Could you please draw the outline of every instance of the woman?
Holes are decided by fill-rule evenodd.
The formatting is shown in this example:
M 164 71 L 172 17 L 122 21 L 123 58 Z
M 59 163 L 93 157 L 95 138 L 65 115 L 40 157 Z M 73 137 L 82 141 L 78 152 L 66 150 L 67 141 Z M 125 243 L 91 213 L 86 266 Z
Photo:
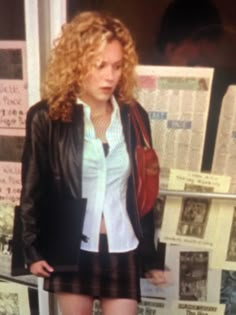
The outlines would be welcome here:
M 21 210 L 24 230 L 23 235 L 26 261 L 32 274 L 45 278 L 44 288 L 56 294 L 63 314 L 91 314 L 94 297 L 100 299 L 103 314 L 136 314 L 140 293 L 139 280 L 140 270 L 144 273 L 153 269 L 155 256 L 153 240 L 154 231 L 152 210 L 140 220 L 137 210 L 134 191 L 134 152 L 135 142 L 134 133 L 129 114 L 131 106 L 137 106 L 149 133 L 150 129 L 147 114 L 141 106 L 135 103 L 132 92 L 135 86 L 134 68 L 137 63 L 137 57 L 133 41 L 128 30 L 119 20 L 97 12 L 83 12 L 63 27 L 61 36 L 52 51 L 43 91 L 43 100 L 29 109 L 26 124 L 26 138 L 23 156 Z

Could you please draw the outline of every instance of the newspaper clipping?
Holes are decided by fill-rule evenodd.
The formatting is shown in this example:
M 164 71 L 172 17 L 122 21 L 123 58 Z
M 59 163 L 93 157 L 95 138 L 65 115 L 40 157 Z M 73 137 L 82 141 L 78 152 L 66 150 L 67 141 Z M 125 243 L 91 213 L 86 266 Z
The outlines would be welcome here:
M 29 315 L 31 314 L 29 306 L 28 290 L 26 286 L 19 285 L 10 283 L 6 283 L 0 282 L 0 314 L 5 315 Z
M 172 288 L 175 284 L 172 277 L 172 271 L 167 268 L 166 270 L 160 271 L 161 273 L 162 271 L 162 276 L 165 280 L 163 284 L 156 285 L 152 284 L 147 280 L 145 278 L 141 278 L 140 281 L 141 289 L 141 293 L 142 297 L 160 298 L 165 299 L 169 304 L 169 299 L 173 298 Z
M 169 308 L 167 308 L 166 303 L 164 300 L 157 299 L 143 298 L 142 297 L 142 301 L 138 304 L 138 308 L 137 315 L 167 315 L 171 314 Z M 98 300 L 97 299 L 94 303 L 93 308 L 93 315 L 102 315 L 102 310 L 101 312 L 100 304 Z
M 137 99 L 145 108 L 149 114 L 152 132 L 153 144 L 159 155 L 161 170 L 161 188 L 166 190 L 168 182 L 169 170 L 171 168 L 187 169 L 194 171 L 200 171 L 201 167 L 203 150 L 211 90 L 213 73 L 213 69 L 209 68 L 173 67 L 145 66 L 141 65 L 137 67 L 138 83 Z
M 236 315 L 236 294 L 235 296 L 236 288 L 236 273 L 235 271 L 223 270 L 222 273 L 221 289 L 220 296 L 220 303 L 226 304 L 225 305 L 226 309 L 225 310 L 225 315 Z
M 166 302 L 163 300 L 146 298 L 142 298 L 142 300 L 140 304 L 139 302 L 137 315 L 168 315 L 170 314 L 170 310 L 169 309 L 166 305 Z
M 207 290 L 208 258 L 208 252 L 196 252 L 186 251 L 184 252 L 180 252 L 180 269 L 179 273 L 180 277 L 179 280 L 179 300 L 188 300 L 207 301 Z
M 166 265 L 172 276 L 172 286 L 168 295 L 172 300 L 199 301 L 215 303 L 219 302 L 221 275 L 221 270 L 209 269 L 209 261 L 210 251 L 190 247 L 182 246 L 168 245 L 166 252 Z
M 177 302 L 173 302 L 172 308 L 172 312 L 169 314 L 182 315 L 224 315 L 225 307 L 225 305 L 219 304 L 206 303 L 200 302 L 202 303 L 196 302 L 190 302 L 184 301 L 186 302 L 175 301 Z
M 219 209 L 219 221 L 216 229 L 217 231 L 215 246 L 214 246 L 210 262 L 210 267 L 227 270 L 236 270 L 236 202 L 227 200 L 225 200 L 220 203 Z
M 230 193 L 236 193 L 236 172 L 231 171 L 236 169 L 236 113 L 236 85 L 233 86 L 229 86 L 227 91 L 223 99 L 217 133 L 214 155 L 213 159 L 212 172 L 217 174 L 228 175 L 232 177 L 232 180 L 230 189 Z
M 194 191 L 201 192 L 216 192 L 227 193 L 229 190 L 231 180 L 231 176 L 225 176 L 208 173 L 188 171 L 189 170 L 170 169 L 170 176 L 168 185 L 168 189 L 172 190 L 189 191 L 196 192 Z
M 160 240 L 163 242 L 182 245 L 199 247 L 211 249 L 215 240 L 216 224 L 218 222 L 219 208 L 219 204 L 216 200 L 212 200 L 204 198 L 186 197 L 187 198 L 173 197 L 168 197 L 166 200 L 161 232 L 160 233 Z M 206 173 L 194 172 L 171 169 L 170 175 L 169 188 L 171 190 L 175 190 L 211 192 L 227 192 L 230 184 L 230 177 L 226 176 L 213 175 Z

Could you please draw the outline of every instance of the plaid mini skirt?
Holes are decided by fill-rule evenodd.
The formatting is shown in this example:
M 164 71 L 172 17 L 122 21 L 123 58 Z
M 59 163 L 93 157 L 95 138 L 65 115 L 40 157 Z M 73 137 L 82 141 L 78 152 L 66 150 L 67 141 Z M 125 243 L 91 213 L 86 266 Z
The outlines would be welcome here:
M 106 235 L 101 234 L 100 239 L 100 248 L 98 253 L 95 253 L 82 250 L 80 251 L 79 272 L 74 272 L 52 273 L 50 277 L 44 279 L 44 290 L 55 293 L 69 293 L 93 296 L 95 299 L 104 298 L 123 298 L 134 299 L 140 302 L 140 272 L 137 249 L 123 253 L 108 253 L 107 239 Z

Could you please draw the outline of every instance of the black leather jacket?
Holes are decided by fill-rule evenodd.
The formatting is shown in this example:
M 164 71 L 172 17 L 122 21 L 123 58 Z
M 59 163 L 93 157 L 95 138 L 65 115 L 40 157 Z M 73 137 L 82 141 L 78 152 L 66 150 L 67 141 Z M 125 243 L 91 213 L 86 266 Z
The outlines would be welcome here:
M 27 265 L 45 258 L 57 271 L 68 271 L 77 270 L 79 263 L 79 251 L 81 238 L 86 240 L 86 236 L 82 234 L 83 223 L 86 206 L 86 200 L 81 197 L 81 184 L 82 156 L 84 132 L 83 115 L 83 105 L 73 104 L 72 122 L 52 121 L 48 115 L 48 107 L 46 102 L 41 101 L 29 109 L 26 122 L 26 136 L 22 162 L 22 175 L 21 214 L 23 226 L 23 238 L 25 257 Z M 131 162 L 131 173 L 128 184 L 127 197 L 127 210 L 135 233 L 140 242 L 139 250 L 143 271 L 154 268 L 156 261 L 154 243 L 154 220 L 152 211 L 141 219 L 137 212 L 134 186 L 134 156 L 135 138 L 129 114 L 129 105 L 120 105 L 121 115 L 126 144 Z M 137 105 L 149 133 L 150 127 L 147 113 L 141 106 Z

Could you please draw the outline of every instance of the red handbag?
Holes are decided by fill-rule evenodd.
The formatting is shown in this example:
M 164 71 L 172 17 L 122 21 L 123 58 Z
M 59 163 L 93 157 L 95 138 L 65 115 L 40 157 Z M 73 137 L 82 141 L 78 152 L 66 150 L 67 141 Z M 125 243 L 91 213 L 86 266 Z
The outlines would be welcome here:
M 135 105 L 131 107 L 131 118 L 132 122 L 135 132 L 136 139 L 135 158 L 135 183 L 137 202 L 138 210 L 141 217 L 148 213 L 153 207 L 159 192 L 159 176 L 160 172 L 159 161 L 158 157 L 155 151 L 151 146 L 151 142 L 150 137 L 146 129 L 142 118 L 136 106 Z

